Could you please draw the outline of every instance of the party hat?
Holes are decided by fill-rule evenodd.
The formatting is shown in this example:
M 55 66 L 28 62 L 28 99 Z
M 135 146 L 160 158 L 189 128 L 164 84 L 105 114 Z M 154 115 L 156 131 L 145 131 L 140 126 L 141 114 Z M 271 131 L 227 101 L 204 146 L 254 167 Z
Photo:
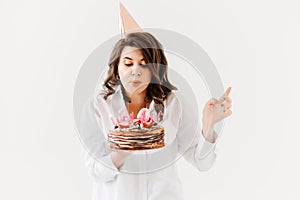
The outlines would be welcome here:
M 130 14 L 121 2 L 119 4 L 120 22 L 121 35 L 124 37 L 127 34 L 131 32 L 137 32 L 142 31 L 141 27 L 139 26 L 135 20 Z

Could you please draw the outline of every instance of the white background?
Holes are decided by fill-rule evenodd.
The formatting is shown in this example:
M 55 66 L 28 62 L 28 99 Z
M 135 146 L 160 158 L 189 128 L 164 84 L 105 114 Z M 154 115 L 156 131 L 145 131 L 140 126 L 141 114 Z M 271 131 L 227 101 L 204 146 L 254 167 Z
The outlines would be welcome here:
M 191 38 L 204 48 L 215 64 L 222 77 L 225 86 L 232 86 L 233 114 L 226 122 L 218 148 L 218 159 L 214 167 L 208 172 L 199 172 L 182 159 L 179 163 L 180 174 L 184 187 L 186 199 L 201 199 L 210 200 L 229 199 L 234 200 L 273 199 L 300 200 L 299 184 L 300 176 L 299 115 L 300 111 L 299 78 L 299 69 L 300 27 L 300 14 L 295 13 L 300 9 L 297 1 L 260 0 L 196 1 L 145 0 L 141 1 L 125 0 L 124 4 L 143 28 L 165 28 L 181 33 Z M 104 41 L 119 33 L 117 1 L 77 1 L 73 0 L 47 1 L 16 1 L 0 0 L 0 89 L 1 93 L 0 104 L 0 199 L 12 200 L 21 199 L 43 200 L 64 199 L 80 200 L 90 199 L 92 184 L 84 165 L 83 155 L 84 151 L 77 137 L 73 120 L 72 105 L 73 90 L 76 78 L 81 66 L 90 53 Z

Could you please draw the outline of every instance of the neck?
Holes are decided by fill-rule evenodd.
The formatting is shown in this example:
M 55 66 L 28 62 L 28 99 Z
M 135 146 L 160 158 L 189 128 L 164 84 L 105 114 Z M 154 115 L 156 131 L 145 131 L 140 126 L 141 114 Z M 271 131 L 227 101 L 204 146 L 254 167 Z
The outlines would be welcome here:
M 127 102 L 126 103 L 127 110 L 129 114 L 134 113 L 134 118 L 137 118 L 137 115 L 140 110 L 141 109 L 146 107 L 147 108 L 149 107 L 149 103 L 145 101 L 146 93 L 146 91 L 141 93 L 132 95 L 127 95 L 129 98 L 131 103 Z
M 131 101 L 129 101 L 131 105 L 140 106 L 146 105 L 145 104 L 146 94 L 146 90 L 140 93 L 131 94 L 127 94 L 130 100 Z

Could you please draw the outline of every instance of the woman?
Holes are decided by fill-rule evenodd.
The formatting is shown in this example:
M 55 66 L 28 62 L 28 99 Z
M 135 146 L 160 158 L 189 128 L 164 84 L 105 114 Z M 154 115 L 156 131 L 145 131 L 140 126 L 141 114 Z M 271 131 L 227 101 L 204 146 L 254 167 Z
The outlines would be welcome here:
M 150 33 L 139 32 L 130 34 L 117 42 L 110 56 L 108 72 L 102 90 L 97 90 L 93 98 L 88 101 L 83 110 L 82 121 L 80 131 L 86 134 L 85 140 L 88 147 L 86 157 L 86 165 L 90 175 L 94 181 L 93 200 L 107 199 L 112 200 L 140 200 L 145 199 L 158 200 L 165 199 L 180 200 L 184 199 L 181 186 L 174 163 L 181 155 L 194 166 L 201 171 L 210 169 L 215 161 L 214 143 L 216 139 L 216 135 L 214 131 L 214 125 L 221 120 L 231 115 L 231 100 L 228 96 L 231 88 L 228 88 L 220 100 L 212 99 L 208 101 L 204 107 L 202 121 L 203 127 L 201 131 L 199 124 L 199 117 L 188 97 L 182 95 L 168 79 L 167 72 L 168 64 L 161 44 Z M 113 128 L 109 116 L 118 114 L 121 110 L 125 110 L 128 114 L 133 112 L 135 117 L 140 109 L 145 107 L 163 113 L 162 124 L 166 131 L 166 147 L 157 150 L 141 151 L 118 151 L 108 148 L 106 133 Z

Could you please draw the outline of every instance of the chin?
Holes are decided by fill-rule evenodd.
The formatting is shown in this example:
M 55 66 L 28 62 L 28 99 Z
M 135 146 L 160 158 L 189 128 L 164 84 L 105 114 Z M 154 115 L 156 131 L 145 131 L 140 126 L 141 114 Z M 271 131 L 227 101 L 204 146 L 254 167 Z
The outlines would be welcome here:
M 125 91 L 129 93 L 130 94 L 138 94 L 143 92 L 148 88 L 144 86 L 142 87 L 134 87 L 126 86 L 128 87 L 124 86 Z

